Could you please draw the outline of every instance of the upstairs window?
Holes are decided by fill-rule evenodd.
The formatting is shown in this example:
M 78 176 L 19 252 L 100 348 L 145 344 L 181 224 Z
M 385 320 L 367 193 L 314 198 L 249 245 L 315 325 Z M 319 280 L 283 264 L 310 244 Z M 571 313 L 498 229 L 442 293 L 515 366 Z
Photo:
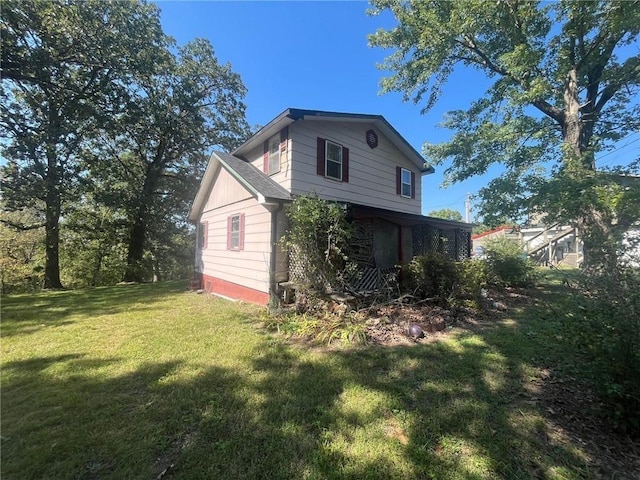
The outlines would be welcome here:
M 280 158 L 280 136 L 279 134 L 269 139 L 268 162 L 268 174 L 271 175 L 280 172 L 281 165 Z
M 407 198 L 415 198 L 415 173 L 407 169 L 398 166 L 396 169 L 396 193 L 401 196 Z
M 327 140 L 326 145 L 325 177 L 334 179 L 342 182 L 342 146 Z
M 402 176 L 401 180 L 402 186 L 401 191 L 401 195 L 408 198 L 412 198 L 411 171 L 404 169 L 402 169 Z
M 288 131 L 288 127 L 285 127 L 277 134 L 264 142 L 263 155 L 263 170 L 265 174 L 272 175 L 281 171 L 281 161 L 287 159 Z
M 337 143 L 318 137 L 317 140 L 317 174 L 323 177 L 346 183 L 349 181 L 349 149 Z

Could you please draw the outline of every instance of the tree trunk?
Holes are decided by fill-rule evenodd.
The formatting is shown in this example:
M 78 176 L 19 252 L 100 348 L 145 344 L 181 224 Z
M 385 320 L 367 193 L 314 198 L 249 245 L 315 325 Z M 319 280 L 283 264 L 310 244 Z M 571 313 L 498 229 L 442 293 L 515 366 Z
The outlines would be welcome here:
M 46 211 L 45 240 L 45 264 L 44 289 L 60 289 L 64 288 L 60 279 L 59 254 L 59 228 L 60 206 L 60 200 L 53 195 L 47 194 Z
M 565 148 L 564 155 L 564 163 L 568 173 L 579 182 L 595 174 L 595 162 L 593 153 L 589 148 L 593 131 L 593 115 L 586 118 L 582 116 L 577 81 L 577 74 L 575 70 L 571 70 L 567 76 L 565 83 L 564 98 L 564 116 L 562 124 L 563 143 Z M 585 204 L 581 208 L 582 212 L 576 220 L 576 225 L 583 242 L 583 267 L 609 269 L 616 266 L 617 259 L 617 244 L 611 218 L 607 218 L 607 212 L 599 211 L 594 205 Z
M 60 289 L 64 288 L 60 279 L 59 252 L 59 222 L 61 211 L 61 202 L 59 186 L 62 181 L 58 172 L 57 155 L 54 147 L 50 144 L 47 148 L 46 191 L 45 200 L 45 262 L 44 289 Z
M 131 231 L 128 246 L 127 265 L 124 276 L 124 281 L 129 282 L 140 282 L 144 281 L 144 268 L 142 263 L 146 238 L 146 227 L 145 223 L 146 211 L 146 205 L 141 205 L 136 216 Z
M 146 175 L 143 189 L 139 198 L 138 206 L 133 223 L 128 244 L 127 266 L 125 272 L 124 281 L 131 282 L 140 282 L 144 281 L 144 269 L 143 262 L 144 250 L 146 243 L 147 228 L 146 227 L 147 217 L 154 193 L 161 175 L 161 169 L 152 164 L 148 167 Z

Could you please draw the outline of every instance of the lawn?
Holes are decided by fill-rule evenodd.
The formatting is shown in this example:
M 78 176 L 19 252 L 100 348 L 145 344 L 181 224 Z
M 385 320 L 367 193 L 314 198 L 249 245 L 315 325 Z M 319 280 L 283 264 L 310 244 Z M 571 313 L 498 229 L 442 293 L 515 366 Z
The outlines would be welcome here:
M 261 329 L 262 308 L 186 292 L 182 283 L 166 283 L 151 285 L 127 285 L 71 291 L 6 296 L 2 302 L 2 451 L 2 479 L 58 478 L 225 479 L 461 479 L 594 478 L 587 452 L 549 419 L 547 410 L 535 399 L 550 366 L 567 356 L 554 342 L 555 322 L 544 303 L 497 316 L 493 325 L 478 331 L 455 330 L 440 342 L 414 346 L 323 349 L 292 344 Z

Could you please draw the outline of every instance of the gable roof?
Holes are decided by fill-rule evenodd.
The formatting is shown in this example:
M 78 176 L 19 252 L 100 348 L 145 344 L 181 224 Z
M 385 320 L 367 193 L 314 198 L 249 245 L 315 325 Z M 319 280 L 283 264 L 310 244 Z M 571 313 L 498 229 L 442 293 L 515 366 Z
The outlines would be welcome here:
M 409 143 L 382 115 L 362 114 L 288 108 L 268 123 L 239 147 L 232 152 L 232 154 L 241 157 L 264 142 L 285 127 L 299 120 L 324 121 L 336 121 L 352 123 L 368 123 L 373 125 L 391 141 L 393 145 L 405 155 L 419 168 L 421 173 L 428 174 L 435 173 L 435 169 L 425 163 L 425 160 L 419 152 L 412 147 Z
M 218 168 L 223 168 L 260 202 L 266 204 L 280 201 L 291 200 L 291 195 L 284 188 L 251 164 L 228 153 L 214 151 L 211 156 L 188 216 L 190 221 L 196 221 L 205 204 Z

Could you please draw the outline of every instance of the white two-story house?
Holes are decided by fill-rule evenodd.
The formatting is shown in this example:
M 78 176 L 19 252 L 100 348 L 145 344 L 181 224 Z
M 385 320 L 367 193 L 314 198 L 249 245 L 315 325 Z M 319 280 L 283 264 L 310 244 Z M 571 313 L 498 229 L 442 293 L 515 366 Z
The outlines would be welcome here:
M 358 233 L 353 242 L 358 263 L 364 269 L 381 271 L 410 260 L 413 256 L 437 250 L 457 259 L 470 256 L 471 225 L 423 216 L 421 212 L 421 176 L 433 173 L 433 168 L 426 165 L 423 158 L 382 116 L 295 109 L 287 109 L 231 153 L 213 152 L 188 218 L 197 225 L 197 243 L 195 269 L 197 281 L 203 290 L 223 296 L 263 304 L 282 293 L 279 286 L 290 279 L 289 255 L 277 244 L 287 228 L 285 208 L 297 194 L 314 194 L 321 198 L 344 203 Z

